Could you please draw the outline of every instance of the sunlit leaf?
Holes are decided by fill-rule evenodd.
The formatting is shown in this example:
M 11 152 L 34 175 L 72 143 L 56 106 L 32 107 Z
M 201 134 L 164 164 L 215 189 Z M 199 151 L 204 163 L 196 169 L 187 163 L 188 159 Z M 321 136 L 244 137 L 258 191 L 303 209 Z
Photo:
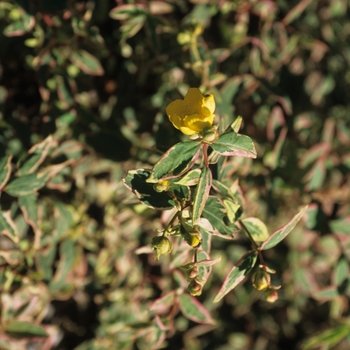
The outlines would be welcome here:
M 177 177 L 181 175 L 185 172 L 189 170 L 195 161 L 198 157 L 200 149 L 200 142 L 188 141 L 190 142 L 184 142 L 178 143 L 169 149 L 154 166 L 151 172 L 151 176 L 148 182 L 156 182 L 160 179 L 164 179 L 168 178 Z
M 266 225 L 259 219 L 258 218 L 250 217 L 251 218 L 247 218 L 240 220 L 243 224 L 245 229 L 249 232 L 250 235 L 256 243 L 266 241 L 264 240 L 268 239 L 269 235 Z
M 234 132 L 228 132 L 230 133 L 225 133 L 220 136 L 215 142 L 211 144 L 212 149 L 217 152 L 223 156 L 241 156 L 251 158 L 256 158 L 257 154 L 253 142 L 250 137 L 243 135 L 238 134 Z
M 12 196 L 20 196 L 27 195 L 40 189 L 46 184 L 48 178 L 48 174 L 30 174 L 21 176 L 15 178 L 8 183 L 5 188 L 4 191 Z
M 307 206 L 306 206 L 298 213 L 285 225 L 270 235 L 270 237 L 261 245 L 261 249 L 264 250 L 270 249 L 277 245 L 279 243 L 291 232 L 302 217 L 307 209 L 309 207 Z
M 212 177 L 211 171 L 210 169 L 205 167 L 202 171 L 195 192 L 192 210 L 192 221 L 194 225 L 196 222 L 200 217 L 206 204 L 209 195 L 210 187 L 211 189 Z
M 256 262 L 257 256 L 257 251 L 249 251 L 235 264 L 226 277 L 224 282 L 216 296 L 214 300 L 215 303 L 219 301 L 227 294 L 236 287 L 239 283 L 243 281 L 245 277 L 254 266 Z
M 226 224 L 224 219 L 227 214 L 225 207 L 222 202 L 219 198 L 213 196 L 209 196 L 203 211 L 202 216 L 208 220 L 212 226 L 214 230 L 218 231 L 221 235 L 231 235 L 237 230 L 237 226 L 230 224 Z
M 154 187 L 152 183 L 148 183 L 146 182 L 151 172 L 143 169 L 139 169 L 137 170 L 129 171 L 127 175 L 123 180 L 125 186 L 135 194 L 142 203 L 151 208 L 158 209 L 171 209 L 175 204 L 171 198 L 168 193 L 164 192 L 158 193 L 160 192 L 155 191 Z
M 179 297 L 179 305 L 180 309 L 184 316 L 192 321 L 202 324 L 210 324 L 214 325 L 215 321 L 214 320 L 207 309 L 194 297 L 187 294 L 181 294 Z

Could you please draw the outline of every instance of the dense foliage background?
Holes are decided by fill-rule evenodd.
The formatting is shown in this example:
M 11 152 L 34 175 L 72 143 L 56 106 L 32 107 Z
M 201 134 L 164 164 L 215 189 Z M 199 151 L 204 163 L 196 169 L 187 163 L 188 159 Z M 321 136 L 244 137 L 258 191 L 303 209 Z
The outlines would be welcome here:
M 350 345 L 349 295 L 350 225 L 350 6 L 349 0 L 291 1 L 254 0 L 74 1 L 0 1 L 0 185 L 1 201 L 0 224 L 0 349 L 182 349 L 255 350 L 300 349 L 348 349 Z M 182 313 L 176 314 L 174 323 L 165 329 L 150 309 L 153 301 L 175 287 L 171 257 L 166 256 L 157 263 L 146 247 L 166 219 L 166 214 L 150 210 L 138 202 L 120 181 L 129 169 L 150 168 L 165 150 L 185 137 L 170 124 L 164 110 L 168 103 L 184 95 L 191 86 L 215 94 L 220 125 L 227 126 L 238 114 L 244 118 L 242 132 L 254 140 L 258 155 L 256 160 L 233 157 L 226 164 L 226 178 L 233 183 L 238 178 L 245 200 L 246 215 L 260 217 L 273 231 L 294 215 L 302 205 L 310 204 L 304 219 L 283 243 L 264 255 L 269 265 L 278 271 L 273 279 L 283 285 L 278 302 L 269 305 L 248 282 L 240 285 L 216 305 L 213 300 L 229 268 L 250 247 L 247 239 L 239 233 L 232 241 L 213 239 L 212 255 L 223 259 L 215 265 L 210 279 L 198 300 L 208 309 L 216 322 L 195 322 Z

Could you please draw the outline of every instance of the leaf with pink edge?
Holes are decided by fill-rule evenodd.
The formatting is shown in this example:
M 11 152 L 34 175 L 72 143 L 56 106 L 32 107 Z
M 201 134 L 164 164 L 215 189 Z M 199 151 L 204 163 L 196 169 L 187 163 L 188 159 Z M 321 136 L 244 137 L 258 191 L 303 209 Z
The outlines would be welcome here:
M 235 264 L 228 274 L 224 282 L 214 300 L 214 303 L 218 302 L 241 282 L 242 282 L 245 277 L 254 266 L 256 262 L 257 258 L 257 251 L 249 251 Z
M 175 291 L 172 291 L 167 293 L 161 297 L 155 300 L 150 306 L 149 310 L 154 311 L 158 314 L 163 314 L 167 312 L 174 304 L 175 300 Z
M 184 316 L 192 321 L 202 324 L 215 324 L 215 320 L 212 317 L 209 312 L 198 300 L 191 296 L 187 294 L 183 294 L 179 296 L 179 305 L 180 309 Z
M 150 176 L 146 181 L 150 183 L 155 183 L 162 179 L 166 179 L 178 177 L 185 173 L 193 166 L 196 159 L 198 158 L 200 149 L 200 142 L 192 141 L 187 142 L 181 142 L 176 144 L 167 151 L 160 159 L 153 168 Z
M 238 134 L 234 132 L 229 132 L 221 135 L 215 142 L 211 144 L 212 149 L 217 152 L 224 156 L 241 156 L 249 158 L 256 158 L 257 155 L 254 144 L 250 137 L 243 135 Z
M 200 218 L 208 199 L 211 186 L 212 182 L 212 175 L 210 169 L 206 168 L 204 168 L 201 173 L 200 176 L 199 181 L 196 188 L 194 198 L 192 212 L 192 220 L 195 225 L 196 221 Z
M 263 250 L 267 250 L 272 248 L 282 241 L 294 228 L 304 214 L 308 206 L 306 206 L 297 214 L 285 225 L 270 235 L 270 236 L 267 240 L 262 243 L 261 248 Z

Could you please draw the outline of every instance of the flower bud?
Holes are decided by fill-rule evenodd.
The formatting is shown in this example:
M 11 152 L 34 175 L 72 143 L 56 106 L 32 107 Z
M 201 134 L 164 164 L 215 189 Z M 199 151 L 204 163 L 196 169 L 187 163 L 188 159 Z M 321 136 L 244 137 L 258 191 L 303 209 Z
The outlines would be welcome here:
M 154 259 L 159 260 L 160 255 L 169 253 L 171 251 L 172 247 L 172 245 L 168 238 L 167 238 L 164 236 L 158 236 L 153 238 L 151 243 L 152 247 L 152 249 L 156 251 L 156 255 Z
M 193 279 L 189 284 L 187 289 L 189 293 L 193 296 L 197 296 L 201 295 L 203 286 L 195 279 Z
M 270 274 L 263 270 L 259 270 L 252 275 L 252 284 L 254 288 L 260 291 L 269 287 L 271 279 Z
M 265 291 L 265 300 L 270 303 L 273 303 L 278 300 L 278 292 L 275 290 L 273 289 L 269 289 Z
M 168 191 L 171 186 L 171 183 L 167 180 L 162 180 L 153 185 L 153 186 L 156 192 L 161 192 Z
M 197 247 L 201 244 L 200 234 L 198 233 L 192 233 L 186 232 L 183 237 L 188 244 L 192 247 L 196 248 Z
M 195 266 L 193 266 L 193 268 L 189 270 L 188 274 L 188 278 L 191 279 L 193 279 L 197 277 L 198 275 L 198 268 L 195 264 Z
M 215 125 L 205 129 L 202 132 L 203 140 L 204 140 L 209 143 L 213 143 L 214 142 L 218 139 L 219 135 L 216 124 Z

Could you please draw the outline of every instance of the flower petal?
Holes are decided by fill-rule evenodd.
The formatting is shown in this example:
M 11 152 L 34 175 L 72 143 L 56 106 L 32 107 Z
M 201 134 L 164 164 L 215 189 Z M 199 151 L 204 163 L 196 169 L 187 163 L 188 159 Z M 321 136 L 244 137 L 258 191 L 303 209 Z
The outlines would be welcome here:
M 197 133 L 199 132 L 192 129 L 193 128 L 189 128 L 185 126 L 181 126 L 179 129 L 183 134 L 188 135 L 193 135 Z
M 166 108 L 166 112 L 173 125 L 182 132 L 187 135 L 192 135 L 201 132 L 203 129 L 211 126 L 215 117 L 214 113 L 215 109 L 215 101 L 213 95 L 211 94 L 204 96 L 198 88 L 190 88 L 183 100 L 178 99 L 170 103 Z
M 210 114 L 214 114 L 216 106 L 215 102 L 214 97 L 211 93 L 203 98 L 203 104 L 202 106 L 207 108 L 210 112 Z
M 184 106 L 185 108 L 184 102 L 183 100 L 177 99 L 169 104 L 166 108 L 166 112 L 170 119 L 170 116 L 179 116 L 180 118 L 186 116 L 183 114 Z

